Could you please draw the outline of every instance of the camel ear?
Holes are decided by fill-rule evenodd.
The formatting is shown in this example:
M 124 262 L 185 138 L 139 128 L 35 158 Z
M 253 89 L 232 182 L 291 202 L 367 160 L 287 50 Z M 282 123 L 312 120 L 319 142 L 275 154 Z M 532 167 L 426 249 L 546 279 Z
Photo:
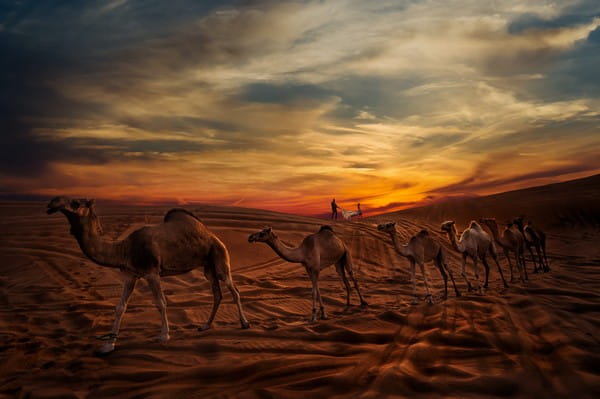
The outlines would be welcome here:
M 89 208 L 93 208 L 95 205 L 95 199 L 91 199 L 86 201 L 86 206 Z
M 269 227 L 265 229 L 266 231 L 270 233 L 271 231 L 272 233 L 272 227 Z

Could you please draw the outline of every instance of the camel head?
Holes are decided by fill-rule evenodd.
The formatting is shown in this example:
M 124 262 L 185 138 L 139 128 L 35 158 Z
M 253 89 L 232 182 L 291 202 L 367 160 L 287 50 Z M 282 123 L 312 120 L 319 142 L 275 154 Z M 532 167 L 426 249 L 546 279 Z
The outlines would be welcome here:
M 395 233 L 396 229 L 396 223 L 394 222 L 390 222 L 386 223 L 382 223 L 377 226 L 377 229 L 380 231 L 390 233 Z
M 273 240 L 277 237 L 270 226 L 258 232 L 249 235 L 248 240 L 249 243 L 260 242 L 268 242 Z
M 514 224 L 522 231 L 523 230 L 524 222 L 524 216 L 519 216 L 515 218 L 514 218 L 512 222 Z
M 493 218 L 481 218 L 479 221 L 480 224 L 485 225 L 488 227 L 488 228 L 497 230 L 498 228 L 498 226 L 496 220 Z
M 84 226 L 91 225 L 99 234 L 101 230 L 98 218 L 95 212 L 95 199 L 70 199 L 64 196 L 59 196 L 52 199 L 47 206 L 46 214 L 52 214 L 60 211 L 66 216 L 71 226 L 71 234 L 82 233 Z
M 446 221 L 441 224 L 441 232 L 444 233 L 453 233 L 451 232 L 455 231 L 455 221 L 449 220 L 451 221 Z

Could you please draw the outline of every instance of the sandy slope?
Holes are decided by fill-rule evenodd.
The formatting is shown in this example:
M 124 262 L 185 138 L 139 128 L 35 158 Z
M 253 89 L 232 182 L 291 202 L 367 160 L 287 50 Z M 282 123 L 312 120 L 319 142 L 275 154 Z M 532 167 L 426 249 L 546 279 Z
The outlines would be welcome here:
M 232 267 L 252 329 L 241 330 L 228 291 L 212 331 L 198 333 L 197 328 L 207 317 L 213 297 L 201 271 L 164 279 L 171 329 L 171 341 L 165 345 L 154 342 L 161 326 L 146 283 L 139 283 L 124 319 L 117 352 L 106 358 L 94 358 L 93 351 L 100 343 L 93 338 L 109 331 L 121 287 L 119 273 L 93 265 L 83 258 L 62 215 L 46 216 L 43 204 L 2 203 L 0 211 L 0 397 L 42 398 L 253 397 L 271 398 L 402 397 L 598 397 L 600 393 L 600 286 L 598 233 L 550 235 L 551 274 L 531 275 L 530 283 L 503 290 L 496 271 L 492 271 L 490 288 L 485 296 L 464 292 L 464 281 L 456 280 L 465 296 L 440 302 L 441 280 L 435 269 L 429 268 L 437 304 L 410 306 L 410 287 L 406 261 L 397 258 L 387 237 L 378 233 L 371 221 L 333 224 L 351 248 L 360 283 L 370 306 L 345 309 L 342 285 L 332 267 L 322 274 L 321 286 L 331 320 L 309 323 L 310 285 L 302 266 L 282 262 L 265 244 L 247 244 L 248 234 L 270 224 L 284 240 L 297 243 L 304 234 L 316 231 L 322 220 L 240 208 L 190 207 L 228 245 L 232 256 Z M 97 205 L 106 233 L 116 238 L 132 225 L 160 222 L 166 208 L 116 207 Z M 399 222 L 404 239 L 422 228 L 403 217 Z M 458 258 L 451 252 L 450 265 L 458 277 Z
M 592 176 L 555 184 L 534 187 L 481 197 L 456 199 L 421 207 L 413 208 L 380 216 L 384 218 L 407 218 L 411 220 L 442 221 L 448 219 L 454 219 L 460 224 L 467 224 L 472 218 L 489 217 L 496 217 L 500 221 L 510 220 L 519 214 L 523 214 L 529 219 L 533 219 L 538 225 L 554 229 L 589 227 L 600 227 L 600 174 Z

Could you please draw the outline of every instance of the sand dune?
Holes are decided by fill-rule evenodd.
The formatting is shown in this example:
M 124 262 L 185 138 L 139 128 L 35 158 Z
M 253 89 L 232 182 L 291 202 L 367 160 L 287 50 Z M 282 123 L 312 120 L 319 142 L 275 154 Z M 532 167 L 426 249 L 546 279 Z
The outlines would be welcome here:
M 551 233 L 549 246 L 552 274 L 530 275 L 530 282 L 503 289 L 497 272 L 492 269 L 489 289 L 484 296 L 466 292 L 463 280 L 456 281 L 465 296 L 441 301 L 443 282 L 432 266 L 428 272 L 434 288 L 435 304 L 410 306 L 411 290 L 406 262 L 396 256 L 387 237 L 377 231 L 373 221 L 335 222 L 333 228 L 351 248 L 357 275 L 370 306 L 361 309 L 353 292 L 352 307 L 345 309 L 344 290 L 333 267 L 321 274 L 321 288 L 331 320 L 310 323 L 310 284 L 302 267 L 282 261 L 264 244 L 248 244 L 247 235 L 270 224 L 283 240 L 296 244 L 306 234 L 317 231 L 323 220 L 257 210 L 205 206 L 189 208 L 227 244 L 231 254 L 233 271 L 252 329 L 241 330 L 230 294 L 226 292 L 212 331 L 198 332 L 197 327 L 206 320 L 213 300 L 201 270 L 163 279 L 171 327 L 171 341 L 164 345 L 154 341 L 160 330 L 159 318 L 146 283 L 139 283 L 125 315 L 116 352 L 102 359 L 92 353 L 101 343 L 93 338 L 109 331 L 121 288 L 119 272 L 97 266 L 83 257 L 62 215 L 46 216 L 43 203 L 1 203 L 0 208 L 0 398 L 123 398 L 192 397 L 291 398 L 470 397 L 566 397 L 590 398 L 600 396 L 600 347 L 598 336 L 600 321 L 600 255 L 597 248 L 598 234 L 589 231 L 585 235 Z M 132 226 L 159 222 L 167 208 L 105 206 L 100 202 L 97 207 L 106 233 L 115 239 Z M 424 226 L 437 230 L 437 221 L 415 222 L 403 215 L 398 220 L 403 241 Z M 458 276 L 459 258 L 450 251 L 450 266 Z
M 556 229 L 590 227 L 597 229 L 600 225 L 600 174 L 584 178 L 565 182 L 513 191 L 481 197 L 454 199 L 426 206 L 414 208 L 379 216 L 376 218 L 407 218 L 411 220 L 441 221 L 449 219 L 454 219 L 460 224 L 468 223 L 472 218 L 489 217 L 495 217 L 502 221 L 511 219 L 523 213 L 528 219 L 533 219 L 538 225 L 548 228 Z

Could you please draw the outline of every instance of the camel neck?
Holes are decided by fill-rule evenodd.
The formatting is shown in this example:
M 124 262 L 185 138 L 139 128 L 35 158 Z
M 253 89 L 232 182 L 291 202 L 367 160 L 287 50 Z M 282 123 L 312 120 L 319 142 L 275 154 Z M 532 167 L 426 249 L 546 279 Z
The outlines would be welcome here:
M 405 257 L 409 255 L 408 246 L 407 246 L 400 244 L 398 237 L 396 232 L 391 232 L 390 235 L 392 239 L 394 246 L 396 250 L 400 255 L 405 256 Z
M 490 228 L 491 233 L 495 242 L 503 248 L 505 248 L 509 247 L 503 237 L 500 236 L 499 231 L 497 226 L 493 227 L 489 226 Z
M 302 263 L 303 259 L 300 247 L 294 248 L 289 247 L 279 240 L 279 238 L 275 238 L 275 239 L 266 243 L 283 259 L 289 262 L 294 263 Z
M 451 231 L 447 233 L 452 246 L 456 251 L 461 253 L 465 250 L 464 246 L 462 242 L 458 241 L 456 228 L 452 225 L 452 231 Z
M 98 229 L 92 226 L 84 226 L 83 230 L 74 235 L 79 245 L 85 256 L 99 265 L 114 268 L 122 268 L 127 266 L 127 257 L 128 249 L 127 240 L 115 241 L 103 238 L 98 232 Z

